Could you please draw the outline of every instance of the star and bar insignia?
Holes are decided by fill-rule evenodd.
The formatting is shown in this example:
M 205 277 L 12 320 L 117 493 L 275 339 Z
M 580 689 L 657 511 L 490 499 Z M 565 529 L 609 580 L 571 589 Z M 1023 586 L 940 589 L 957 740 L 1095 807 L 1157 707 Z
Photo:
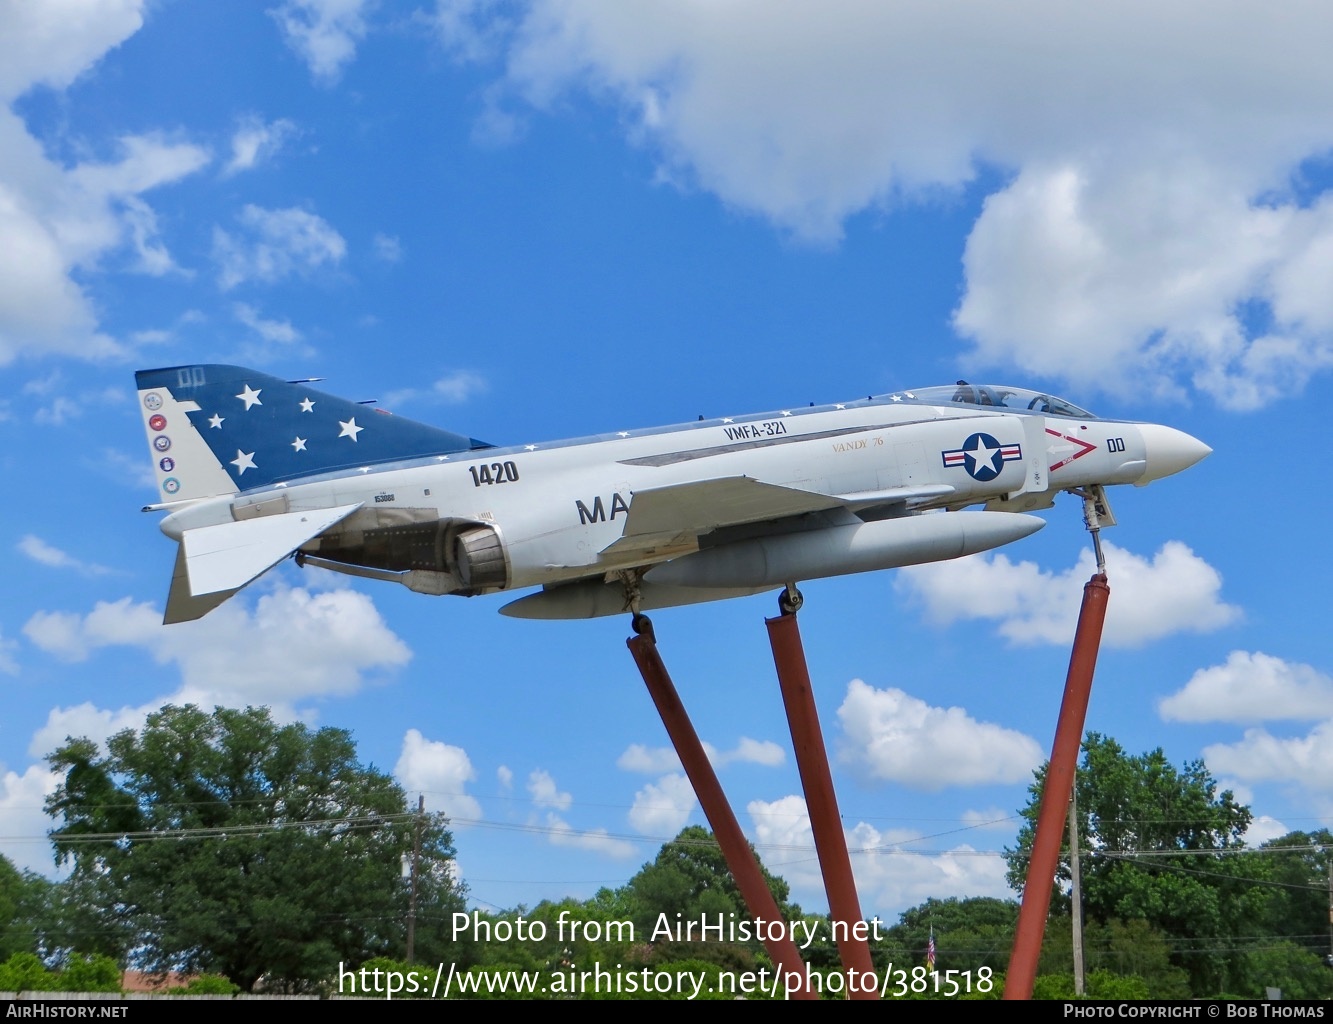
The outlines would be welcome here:
M 1002 472 L 1004 463 L 1022 460 L 1021 444 L 1002 444 L 990 434 L 978 432 L 970 435 L 959 449 L 941 451 L 944 467 L 962 466 L 971 477 L 980 482 L 987 482 L 996 478 Z

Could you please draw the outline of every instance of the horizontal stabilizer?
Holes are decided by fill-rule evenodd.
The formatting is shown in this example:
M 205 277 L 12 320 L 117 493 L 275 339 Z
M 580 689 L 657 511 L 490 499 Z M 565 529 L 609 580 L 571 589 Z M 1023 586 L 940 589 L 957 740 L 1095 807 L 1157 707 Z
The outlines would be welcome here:
M 362 505 L 358 503 L 308 512 L 293 512 L 186 530 L 182 539 L 190 595 L 194 598 L 239 589 L 289 555 L 307 541 L 349 516 Z
M 178 545 L 172 578 L 162 624 L 171 624 L 199 619 L 232 596 L 237 589 L 225 590 L 197 597 L 191 595 L 183 545 Z

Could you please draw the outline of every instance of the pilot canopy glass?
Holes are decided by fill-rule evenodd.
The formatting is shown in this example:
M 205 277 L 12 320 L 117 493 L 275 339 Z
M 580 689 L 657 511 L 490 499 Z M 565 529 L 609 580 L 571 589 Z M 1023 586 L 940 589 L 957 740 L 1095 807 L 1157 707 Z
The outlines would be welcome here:
M 901 393 L 904 398 L 931 405 L 944 405 L 955 403 L 986 408 L 998 408 L 1014 411 L 1029 411 L 1043 414 L 1084 419 L 1096 419 L 1093 414 L 1058 397 L 1018 387 L 961 383 L 956 385 L 928 387 Z

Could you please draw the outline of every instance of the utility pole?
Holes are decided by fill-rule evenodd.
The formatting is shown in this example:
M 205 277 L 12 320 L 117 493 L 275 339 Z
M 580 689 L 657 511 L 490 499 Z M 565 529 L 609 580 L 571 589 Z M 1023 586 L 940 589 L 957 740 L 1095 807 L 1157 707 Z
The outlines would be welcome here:
M 1069 819 L 1072 888 L 1071 892 L 1072 922 L 1073 969 L 1075 995 L 1084 996 L 1084 963 L 1080 865 L 1079 854 L 1079 837 L 1077 803 L 1077 777 L 1075 772 L 1075 780 L 1071 792 Z
M 410 885 L 409 908 L 407 918 L 406 949 L 406 961 L 408 965 L 414 964 L 416 911 L 417 907 L 419 861 L 424 815 L 424 793 L 419 795 L 417 814 L 414 830 L 414 839 L 410 873 Z

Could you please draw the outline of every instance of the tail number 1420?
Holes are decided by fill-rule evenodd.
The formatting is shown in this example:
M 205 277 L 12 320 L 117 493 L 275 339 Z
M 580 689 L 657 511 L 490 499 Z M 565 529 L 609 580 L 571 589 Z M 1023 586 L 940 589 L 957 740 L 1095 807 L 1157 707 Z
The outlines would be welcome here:
M 518 481 L 519 475 L 516 465 L 511 461 L 469 466 L 475 487 Z

